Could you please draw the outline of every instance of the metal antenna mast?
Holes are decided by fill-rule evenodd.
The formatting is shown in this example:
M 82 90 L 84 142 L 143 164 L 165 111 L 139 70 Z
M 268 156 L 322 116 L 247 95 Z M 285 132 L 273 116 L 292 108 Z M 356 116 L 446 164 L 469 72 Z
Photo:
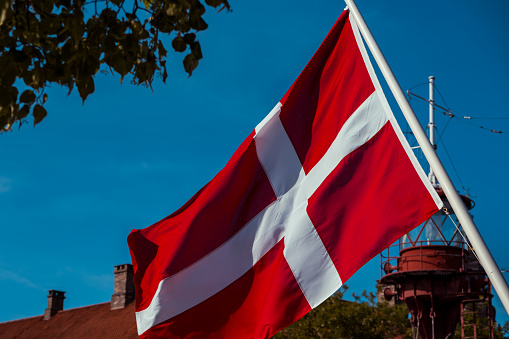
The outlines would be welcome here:
M 435 108 L 434 95 L 434 83 L 435 77 L 430 75 L 429 80 L 429 125 L 428 123 L 429 131 L 429 139 L 432 146 L 436 151 L 437 147 L 435 141 L 435 131 L 434 112 Z M 428 177 L 431 183 L 434 187 L 438 186 L 436 177 L 431 166 L 430 165 L 429 173 Z

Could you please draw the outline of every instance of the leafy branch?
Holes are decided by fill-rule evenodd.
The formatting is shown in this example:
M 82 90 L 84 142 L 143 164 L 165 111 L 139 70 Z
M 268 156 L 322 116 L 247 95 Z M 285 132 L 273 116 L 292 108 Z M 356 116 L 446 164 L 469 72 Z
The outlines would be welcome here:
M 75 86 L 83 102 L 95 91 L 94 76 L 100 71 L 119 73 L 121 81 L 128 75 L 132 78 L 131 83 L 151 86 L 155 76 L 159 75 L 165 83 L 168 77 L 166 62 L 167 51 L 160 37 L 173 35 L 171 46 L 177 52 L 186 54 L 183 60 L 184 69 L 191 76 L 203 54 L 196 34 L 209 27 L 202 17 L 206 10 L 205 5 L 222 10 L 230 8 L 227 0 L 204 0 L 205 6 L 201 0 L 18 0 L 12 1 L 0 0 L 0 132 L 10 131 L 17 121 L 20 126 L 32 114 L 35 126 L 48 115 L 44 106 L 48 98 L 44 91 L 46 87 L 56 83 L 67 88 L 70 94 Z

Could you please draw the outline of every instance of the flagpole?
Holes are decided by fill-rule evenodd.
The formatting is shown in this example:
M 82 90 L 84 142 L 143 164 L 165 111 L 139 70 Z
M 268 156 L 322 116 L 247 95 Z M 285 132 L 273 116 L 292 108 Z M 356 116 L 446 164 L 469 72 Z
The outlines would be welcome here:
M 380 49 L 357 7 L 354 0 L 345 0 L 345 1 L 365 40 L 371 52 L 399 105 L 414 135 L 431 167 L 466 234 L 486 273 L 494 287 L 504 306 L 507 313 L 509 314 L 509 287 L 496 263 L 454 186 L 443 165 L 429 141 L 413 110 Z

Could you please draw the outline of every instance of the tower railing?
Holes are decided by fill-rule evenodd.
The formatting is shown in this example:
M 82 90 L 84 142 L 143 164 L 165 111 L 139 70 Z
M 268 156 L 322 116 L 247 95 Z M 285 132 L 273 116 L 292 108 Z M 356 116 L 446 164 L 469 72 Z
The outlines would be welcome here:
M 395 297 L 399 300 L 406 302 L 412 315 L 412 325 L 420 329 L 421 335 L 426 331 L 420 327 L 418 320 L 414 319 L 426 300 L 432 302 L 430 306 L 433 314 L 433 303 L 441 302 L 448 303 L 455 299 L 457 303 L 456 310 L 461 331 L 461 338 L 493 338 L 494 311 L 492 305 L 491 283 L 481 265 L 469 249 L 469 245 L 464 241 L 423 240 L 408 242 L 402 238 L 399 242 L 392 245 L 382 252 L 380 256 L 381 264 L 381 276 L 380 283 L 386 288 L 380 296 L 390 300 Z M 415 304 L 411 309 L 409 301 Z M 431 338 L 428 333 L 422 337 Z M 416 288 L 420 291 L 416 295 Z
M 451 260 L 456 264 L 460 261 L 460 270 L 464 272 L 467 270 L 467 266 L 473 262 L 477 262 L 471 253 L 468 249 L 468 244 L 463 241 L 452 241 L 445 245 L 443 240 L 422 240 L 413 242 L 405 242 L 401 241 L 390 246 L 380 254 L 381 264 L 381 277 L 401 268 L 402 257 L 401 256 L 402 253 L 412 251 L 404 256 L 405 260 L 411 260 L 413 264 L 411 266 L 412 270 L 447 269 L 457 269 L 458 266 L 452 267 L 449 265 L 439 265 L 442 263 L 430 263 L 427 259 L 434 254 L 428 250 L 433 249 L 436 257 L 444 256 Z M 444 248 L 452 249 L 445 253 Z

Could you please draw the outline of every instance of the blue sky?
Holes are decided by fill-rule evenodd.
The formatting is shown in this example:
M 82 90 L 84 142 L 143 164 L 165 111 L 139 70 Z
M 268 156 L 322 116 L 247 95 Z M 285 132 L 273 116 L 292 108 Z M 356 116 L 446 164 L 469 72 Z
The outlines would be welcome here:
M 220 170 L 240 143 L 281 98 L 313 54 L 346 5 L 340 1 L 230 1 L 234 11 L 217 13 L 211 8 L 207 13 L 209 29 L 198 36 L 205 57 L 189 79 L 181 66 L 182 55 L 170 54 L 167 85 L 156 79 L 153 90 L 119 83 L 119 77 L 96 75 L 96 92 L 82 105 L 77 92 L 67 97 L 65 88 L 49 88 L 48 117 L 38 126 L 25 125 L 18 131 L 0 135 L 0 205 L 2 233 L 0 240 L 0 289 L 3 293 L 0 322 L 42 314 L 47 305 L 46 290 L 53 289 L 66 291 L 65 309 L 109 301 L 113 291 L 113 266 L 131 261 L 125 239 L 132 228 L 145 228 L 176 210 Z M 475 1 L 429 1 L 423 2 L 358 0 L 357 4 L 404 90 L 425 82 L 431 74 L 436 77 L 436 85 L 454 114 L 485 118 L 506 118 L 469 121 L 509 133 L 509 111 L 506 104 L 509 78 L 508 1 L 488 0 L 481 6 Z M 441 143 L 437 151 L 460 192 L 462 183 L 475 200 L 474 220 L 500 267 L 509 267 L 508 247 L 509 227 L 506 196 L 509 191 L 509 134 L 494 134 L 454 118 L 448 125 L 442 139 L 460 177 L 460 182 Z M 353 292 L 374 291 L 375 279 L 380 278 L 378 256 L 347 282 Z M 414 99 L 411 103 L 423 124 L 427 123 L 427 105 Z M 509 319 L 500 302 L 495 299 L 499 322 Z M 387 89 L 386 94 L 398 119 L 402 116 Z M 438 130 L 442 131 L 449 118 L 437 115 Z M 427 86 L 414 88 L 419 95 L 427 96 Z

